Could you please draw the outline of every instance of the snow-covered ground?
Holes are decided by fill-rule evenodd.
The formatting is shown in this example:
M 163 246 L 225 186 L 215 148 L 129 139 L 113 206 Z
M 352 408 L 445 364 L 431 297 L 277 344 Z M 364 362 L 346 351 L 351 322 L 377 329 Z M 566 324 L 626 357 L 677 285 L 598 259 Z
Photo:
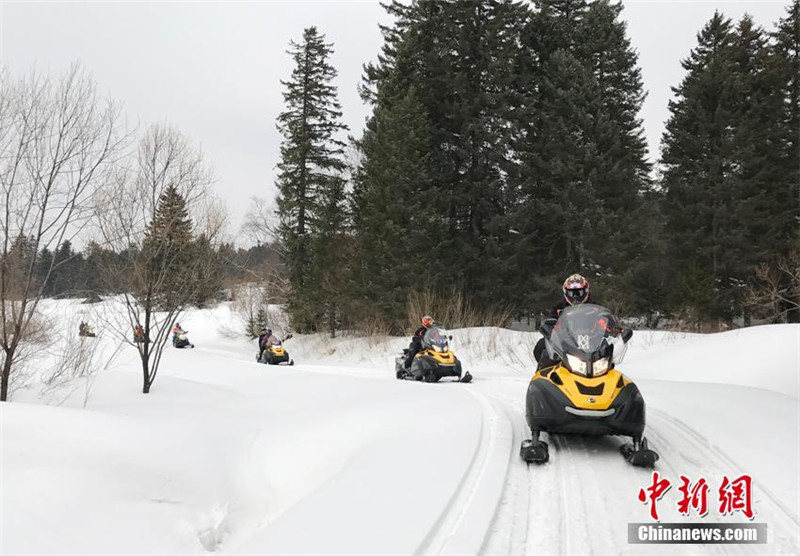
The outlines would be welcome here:
M 676 484 L 658 505 L 663 522 L 747 521 L 742 515 L 721 519 L 713 509 L 705 519 L 679 517 L 675 507 L 679 474 L 709 481 L 711 508 L 717 505 L 716 488 L 723 474 L 733 479 L 747 472 L 753 477 L 755 522 L 768 524 L 769 544 L 760 546 L 712 545 L 627 545 L 627 523 L 649 521 L 648 508 L 636 499 L 639 489 L 650 484 L 651 471 L 632 468 L 617 453 L 620 438 L 553 438 L 549 464 L 528 467 L 518 457 L 519 444 L 528 434 L 524 416 L 524 394 L 532 372 L 531 353 L 538 334 L 488 328 L 455 330 L 455 350 L 475 377 L 473 384 L 423 384 L 394 380 L 392 359 L 408 339 L 298 336 L 285 344 L 297 364 L 293 367 L 267 367 L 253 362 L 255 345 L 235 333 L 242 327 L 226 304 L 214 309 L 194 311 L 181 321 L 197 349 L 168 351 L 151 394 L 140 395 L 140 371 L 132 348 L 124 348 L 88 388 L 83 378 L 43 389 L 34 376 L 27 389 L 16 390 L 13 403 L 0 404 L 0 553 L 200 553 L 214 551 L 241 553 L 602 553 L 798 553 L 800 486 L 800 325 L 764 326 L 711 335 L 637 331 L 622 370 L 638 383 L 648 403 L 648 436 L 661 457 L 655 469 Z M 45 308 L 61 329 L 74 331 L 99 308 L 68 301 L 49 301 Z M 97 361 L 104 364 L 117 348 L 115 338 L 99 330 Z M 57 354 L 45 354 L 42 365 L 59 361 Z

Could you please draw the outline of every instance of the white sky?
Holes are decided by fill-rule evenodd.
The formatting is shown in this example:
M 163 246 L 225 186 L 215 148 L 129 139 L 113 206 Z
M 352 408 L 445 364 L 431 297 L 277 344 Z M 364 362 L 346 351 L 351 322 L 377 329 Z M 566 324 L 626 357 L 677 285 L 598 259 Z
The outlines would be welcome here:
M 167 121 L 201 144 L 217 175 L 217 192 L 227 204 L 235 234 L 252 196 L 272 198 L 280 137 L 275 128 L 275 118 L 282 109 L 280 79 L 285 79 L 291 70 L 290 58 L 284 53 L 291 39 L 299 39 L 304 27 L 316 25 L 334 45 L 333 65 L 340 71 L 337 81 L 345 122 L 357 137 L 369 112 L 357 94 L 363 63 L 375 59 L 382 41 L 377 24 L 391 21 L 376 1 L 153 2 L 17 2 L 0 0 L 0 62 L 15 72 L 27 71 L 31 66 L 60 73 L 78 59 L 94 77 L 102 90 L 124 103 L 130 122 L 142 124 Z M 633 45 L 639 52 L 645 87 L 649 94 L 641 113 L 652 157 L 656 159 L 672 87 L 678 84 L 683 74 L 680 62 L 694 45 L 696 34 L 717 9 L 736 20 L 748 12 L 767 30 L 783 15 L 789 0 L 713 1 L 627 0 L 623 13 Z

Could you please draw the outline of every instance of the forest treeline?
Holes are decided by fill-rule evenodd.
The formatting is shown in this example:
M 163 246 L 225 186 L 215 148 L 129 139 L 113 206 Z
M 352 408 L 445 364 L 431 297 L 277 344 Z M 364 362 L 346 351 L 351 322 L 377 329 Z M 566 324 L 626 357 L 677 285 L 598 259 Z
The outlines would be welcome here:
M 417 0 L 385 4 L 394 21 L 382 28 L 384 44 L 374 61 L 365 65 L 360 93 L 373 110 L 361 137 L 348 137 L 334 83 L 333 46 L 315 26 L 289 45 L 293 72 L 283 84 L 285 107 L 276 124 L 283 137 L 278 167 L 276 225 L 249 221 L 251 228 L 270 228 L 272 239 L 247 248 L 195 235 L 191 259 L 205 261 L 190 301 L 198 306 L 226 296 L 221 292 L 240 282 L 269 283 L 270 302 L 284 302 L 298 331 L 364 329 L 403 332 L 410 326 L 411 310 L 457 303 L 488 322 L 500 316 L 537 319 L 558 300 L 563 277 L 578 271 L 590 279 L 594 295 L 622 315 L 683 319 L 696 322 L 800 321 L 800 84 L 800 2 L 791 0 L 783 18 L 765 30 L 747 16 L 735 22 L 718 13 L 698 32 L 697 41 L 684 60 L 685 78 L 674 86 L 660 156 L 655 166 L 649 162 L 640 111 L 645 95 L 640 68 L 617 3 L 606 0 L 544 0 L 534 3 L 505 0 Z M 35 261 L 33 276 L 46 296 L 122 293 L 131 288 L 129 272 L 106 270 L 133 268 L 143 247 L 135 237 L 126 244 L 98 239 L 79 251 L 67 239 L 50 245 L 20 233 L 8 240 L 5 260 Z
M 561 280 L 575 271 L 587 275 L 598 297 L 624 315 L 675 315 L 696 320 L 798 319 L 797 251 L 800 238 L 800 134 L 798 90 L 800 35 L 797 0 L 791 1 L 784 17 L 772 29 L 759 28 L 748 15 L 736 23 L 718 12 L 698 33 L 697 42 L 682 62 L 687 75 L 676 85 L 657 167 L 650 165 L 639 112 L 645 95 L 638 59 L 621 16 L 622 4 L 603 0 L 543 0 L 536 3 L 468 0 L 420 0 L 385 5 L 394 22 L 382 28 L 384 44 L 375 62 L 365 65 L 361 95 L 373 108 L 362 137 L 352 139 L 357 155 L 346 161 L 341 116 L 330 59 L 333 47 L 315 27 L 290 47 L 295 69 L 284 85 L 285 109 L 278 124 L 283 137 L 278 183 L 278 240 L 285 252 L 289 309 L 298 330 L 313 330 L 376 325 L 398 333 L 408 327 L 406 306 L 419 292 L 467 296 L 476 310 L 531 317 L 546 312 L 559 297 Z M 754 295 L 751 287 L 768 276 L 772 295 Z

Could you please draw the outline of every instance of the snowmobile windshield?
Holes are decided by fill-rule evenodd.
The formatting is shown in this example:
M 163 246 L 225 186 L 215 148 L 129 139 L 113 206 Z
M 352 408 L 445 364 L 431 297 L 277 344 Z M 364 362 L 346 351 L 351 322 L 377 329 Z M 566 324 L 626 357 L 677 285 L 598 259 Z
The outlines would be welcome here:
M 438 349 L 439 351 L 443 351 L 447 349 L 449 345 L 449 340 L 445 331 L 435 326 L 425 332 L 422 343 L 424 348 L 429 348 Z
M 561 314 L 550 335 L 549 342 L 556 354 L 572 371 L 585 376 L 598 376 L 606 372 L 611 362 L 610 357 L 614 351 L 624 347 L 624 342 L 621 342 L 621 329 L 612 313 L 602 306 L 591 304 L 583 304 L 566 308 Z M 616 344 L 622 344 L 618 349 Z M 617 362 L 616 356 L 613 362 Z

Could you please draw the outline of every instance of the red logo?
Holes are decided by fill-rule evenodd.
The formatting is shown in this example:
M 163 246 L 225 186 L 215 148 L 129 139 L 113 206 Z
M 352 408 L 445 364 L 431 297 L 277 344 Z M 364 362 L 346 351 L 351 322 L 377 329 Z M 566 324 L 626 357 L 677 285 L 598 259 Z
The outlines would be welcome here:
M 723 482 L 719 489 L 719 513 L 722 515 L 728 515 L 740 510 L 748 519 L 753 519 L 754 515 L 752 508 L 752 481 L 750 475 L 744 475 L 731 482 L 728 477 L 724 477 Z
M 640 489 L 638 497 L 641 502 L 650 504 L 650 514 L 652 518 L 657 521 L 659 520 L 657 509 L 657 501 L 668 491 L 671 486 L 669 479 L 659 479 L 659 475 L 658 472 L 654 472 L 652 477 L 653 481 L 650 487 Z
M 718 490 L 719 496 L 718 514 L 724 516 L 740 511 L 749 519 L 753 519 L 755 514 L 752 507 L 752 479 L 750 475 L 743 475 L 733 480 L 724 475 Z M 705 478 L 701 477 L 694 483 L 687 477 L 680 475 L 681 485 L 677 488 L 681 496 L 677 503 L 678 512 L 682 515 L 687 516 L 694 512 L 702 519 L 709 513 L 708 496 L 710 489 L 709 485 Z M 639 489 L 638 498 L 642 503 L 649 505 L 650 515 L 653 520 L 659 521 L 657 505 L 660 499 L 668 492 L 672 485 L 670 479 L 661 477 L 658 472 L 653 472 L 650 486 Z

